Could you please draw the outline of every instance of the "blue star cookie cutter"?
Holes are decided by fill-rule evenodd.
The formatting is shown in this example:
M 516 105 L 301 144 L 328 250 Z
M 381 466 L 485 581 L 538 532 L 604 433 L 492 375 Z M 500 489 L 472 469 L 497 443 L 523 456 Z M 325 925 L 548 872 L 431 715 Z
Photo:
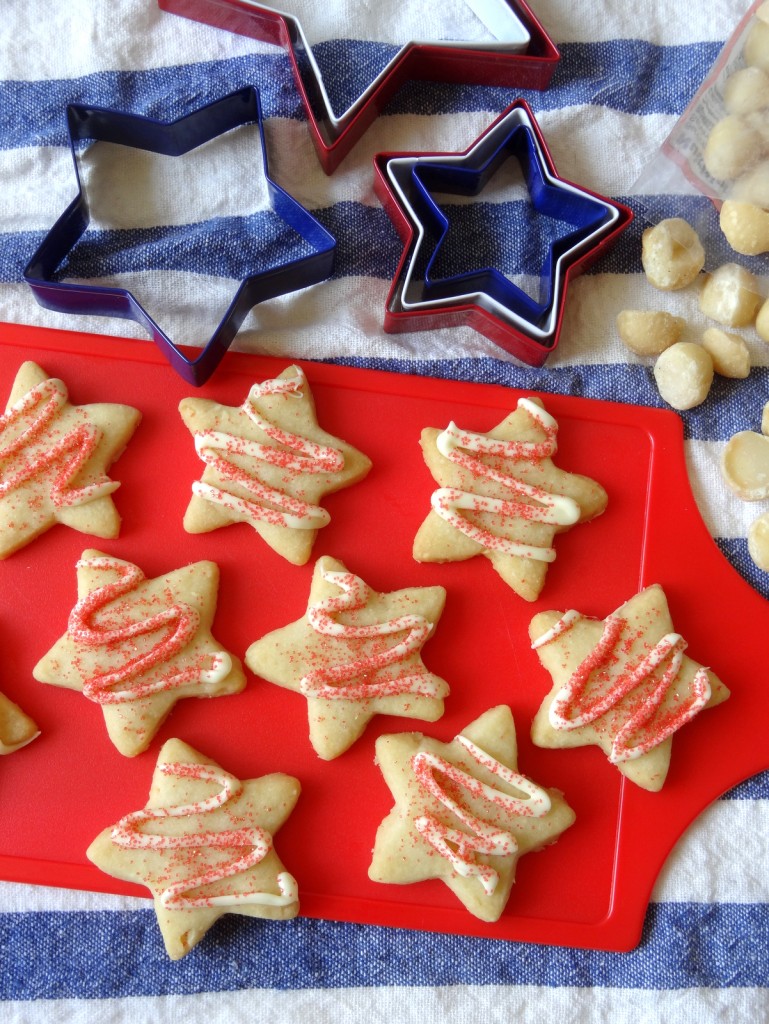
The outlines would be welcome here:
M 610 227 L 617 213 L 604 203 L 576 191 L 564 190 L 548 174 L 533 132 L 525 123 L 515 123 L 503 136 L 487 157 L 482 153 L 480 161 L 449 163 L 417 162 L 412 169 L 412 209 L 424 229 L 422 246 L 429 250 L 424 270 L 422 287 L 425 301 L 440 300 L 470 293 L 487 296 L 499 305 L 536 325 L 551 313 L 558 293 L 559 273 L 564 259 L 600 230 Z M 502 163 L 511 156 L 518 157 L 525 177 L 533 210 L 536 214 L 572 227 L 546 246 L 546 256 L 539 275 L 543 294 L 539 299 L 517 285 L 494 266 L 438 277 L 434 273 L 439 255 L 450 230 L 450 221 L 431 196 L 436 192 L 469 196 L 478 195 L 489 182 Z
M 218 366 L 249 311 L 259 303 L 318 283 L 331 276 L 336 249 L 336 239 L 302 206 L 270 178 L 259 95 L 255 87 L 244 87 L 220 98 L 176 120 L 170 122 L 94 106 L 71 104 L 65 110 L 79 193 L 49 231 L 23 271 L 23 277 L 42 306 L 59 312 L 116 317 L 133 320 L 144 327 L 175 370 L 194 387 L 205 383 Z M 194 359 L 182 352 L 127 289 L 54 279 L 57 271 L 86 230 L 90 221 L 89 201 L 81 180 L 77 157 L 78 144 L 87 141 L 105 141 L 169 156 L 180 156 L 230 130 L 249 124 L 258 124 L 265 179 L 272 211 L 303 240 L 310 253 L 278 263 L 242 279 L 217 329 Z
M 597 195 L 558 176 L 536 121 L 524 100 L 516 101 L 463 153 L 431 154 L 378 154 L 375 160 L 377 192 L 406 245 L 386 303 L 385 330 L 395 332 L 469 325 L 529 365 L 541 365 L 558 342 L 568 280 L 597 257 L 633 219 L 628 207 Z M 434 272 L 450 223 L 431 195 L 431 190 L 473 196 L 483 189 L 505 160 L 517 156 L 526 181 L 533 213 L 539 220 L 551 219 L 560 230 L 549 243 L 541 274 L 540 297 L 536 299 L 493 266 L 438 277 Z

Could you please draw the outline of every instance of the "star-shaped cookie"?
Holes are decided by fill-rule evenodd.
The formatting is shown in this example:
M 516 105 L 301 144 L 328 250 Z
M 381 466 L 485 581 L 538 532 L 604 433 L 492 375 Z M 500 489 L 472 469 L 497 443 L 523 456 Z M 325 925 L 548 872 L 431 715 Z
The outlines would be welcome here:
M 558 469 L 551 460 L 557 449 L 558 424 L 537 398 L 522 398 L 513 412 L 487 434 L 476 433 L 451 424 L 443 431 L 429 427 L 422 432 L 421 443 L 425 461 L 440 488 L 433 492 L 430 511 L 414 539 L 413 556 L 419 562 L 462 561 L 481 554 L 488 558 L 503 580 L 525 600 L 535 601 L 543 588 L 548 564 L 556 558 L 553 543 L 556 533 L 601 514 L 607 503 L 607 494 L 599 484 L 586 477 Z
M 33 740 L 40 734 L 35 723 L 21 708 L 2 693 L 0 693 L 0 755 L 14 752 Z
M 107 476 L 108 467 L 118 458 L 140 421 L 140 413 L 129 406 L 107 403 L 78 406 L 70 404 L 67 387 L 63 381 L 51 377 L 33 361 L 22 363 L 15 379 L 5 412 L 0 419 L 0 558 L 6 557 L 57 523 L 62 523 L 81 532 L 104 538 L 114 538 L 119 534 L 120 519 L 111 496 L 120 484 Z
M 86 550 L 77 564 L 78 601 L 70 614 L 67 630 L 35 667 L 32 674 L 38 681 L 78 690 L 102 707 L 109 736 L 119 751 L 129 757 L 144 751 L 177 700 L 186 697 L 211 697 L 240 692 L 245 687 L 245 677 L 238 658 L 221 648 L 211 633 L 220 575 L 216 564 L 205 560 L 182 567 L 150 580 L 132 563 L 92 550 Z
M 249 647 L 245 660 L 250 670 L 268 681 L 303 694 L 307 698 L 311 744 L 320 757 L 329 760 L 340 755 L 358 739 L 375 713 L 435 721 L 443 714 L 448 685 L 429 671 L 422 662 L 421 649 L 439 620 L 446 599 L 443 587 L 418 587 L 378 594 L 336 559 L 324 556 L 315 564 L 307 612 L 302 618 L 261 638 Z
M 652 792 L 662 788 L 669 768 L 673 734 L 704 708 L 718 704 L 729 696 L 729 691 L 716 675 L 684 654 L 687 642 L 674 630 L 665 593 L 659 585 L 652 585 L 634 596 L 603 621 L 583 617 L 578 611 L 545 611 L 533 617 L 528 632 L 542 665 L 550 672 L 554 684 L 532 723 L 532 740 L 539 746 L 553 748 L 599 745 L 627 779 Z
M 501 704 L 483 714 L 447 744 L 415 732 L 380 736 L 376 744 L 376 759 L 396 803 L 377 831 L 369 877 L 378 882 L 405 884 L 436 878 L 444 882 L 472 914 L 484 921 L 496 922 L 505 908 L 515 877 L 518 857 L 552 842 L 575 821 L 575 814 L 558 791 L 542 788 L 518 773 L 515 728 L 510 708 Z
M 170 739 L 160 751 L 145 809 L 128 814 L 97 837 L 86 851 L 90 860 L 113 877 L 146 885 L 152 891 L 156 914 L 168 955 L 176 961 L 191 950 L 222 915 L 228 913 L 281 920 L 295 917 L 299 908 L 297 883 L 284 867 L 274 849 L 272 837 L 291 814 L 300 793 L 299 781 L 280 773 L 240 781 L 211 760 L 178 739 Z
M 367 474 L 372 464 L 366 455 L 319 428 L 313 397 L 304 373 L 299 366 L 290 366 L 274 379 L 253 385 L 241 407 L 229 407 L 207 399 L 187 398 L 180 403 L 180 414 L 195 439 L 196 450 L 205 464 L 202 478 L 193 484 L 193 494 L 184 517 L 184 528 L 191 533 L 207 532 L 236 522 L 248 522 L 273 549 L 295 565 L 307 563 L 317 532 L 331 520 L 327 512 L 317 504 L 324 495 L 354 484 Z

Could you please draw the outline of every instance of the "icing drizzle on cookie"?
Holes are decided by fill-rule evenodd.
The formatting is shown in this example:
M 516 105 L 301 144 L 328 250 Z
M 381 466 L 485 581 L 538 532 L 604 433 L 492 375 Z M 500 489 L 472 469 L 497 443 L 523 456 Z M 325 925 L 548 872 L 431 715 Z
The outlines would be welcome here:
M 406 672 L 382 679 L 372 679 L 375 673 L 395 667 L 420 650 L 432 631 L 434 625 L 420 615 L 403 615 L 381 623 L 350 625 L 338 621 L 337 614 L 362 609 L 368 602 L 371 591 L 365 582 L 350 572 L 323 570 L 322 578 L 340 588 L 342 593 L 309 606 L 306 615 L 312 628 L 321 635 L 348 640 L 369 640 L 406 632 L 407 636 L 392 646 L 383 648 L 351 661 L 315 669 L 300 679 L 300 690 L 306 696 L 322 699 L 366 700 L 373 698 L 409 694 L 440 698 L 447 694 L 446 684 L 425 673 Z
M 464 878 L 477 877 L 486 893 L 490 896 L 495 890 L 499 880 L 498 872 L 490 865 L 478 861 L 475 854 L 490 856 L 512 856 L 519 850 L 515 837 L 508 831 L 500 828 L 477 816 L 459 796 L 450 794 L 440 777 L 448 781 L 454 793 L 461 789 L 477 800 L 484 800 L 506 814 L 518 817 L 543 817 L 551 810 L 551 801 L 547 792 L 528 779 L 501 763 L 464 736 L 460 735 L 455 738 L 473 760 L 507 785 L 524 795 L 517 797 L 484 782 L 438 755 L 427 751 L 420 751 L 411 758 L 411 766 L 420 787 L 435 798 L 467 828 L 469 832 L 448 825 L 430 812 L 417 817 L 414 823 L 418 832 L 438 853 L 449 861 L 456 872 Z
M 94 673 L 84 680 L 83 694 L 91 700 L 101 704 L 114 704 L 137 700 L 193 683 L 219 683 L 232 669 L 232 657 L 224 650 L 199 654 L 188 664 L 163 674 L 162 667 L 172 660 L 193 640 L 200 623 L 198 612 L 186 603 L 170 603 L 159 611 L 142 619 L 108 615 L 106 610 L 111 603 L 135 591 L 145 578 L 138 566 L 105 556 L 79 560 L 77 570 L 85 568 L 117 574 L 117 579 L 94 589 L 79 599 L 69 616 L 68 632 L 76 642 L 87 648 L 113 650 L 122 647 L 130 652 L 135 647 L 134 640 L 156 633 L 161 634 L 147 650 L 126 660 L 116 668 Z M 161 674 L 147 681 L 130 683 L 152 669 L 161 669 Z
M 650 692 L 636 706 L 631 708 L 613 740 L 609 760 L 615 764 L 638 758 L 660 744 L 694 717 L 710 701 L 711 691 L 707 670 L 699 667 L 692 681 L 688 699 L 676 699 L 673 709 L 657 715 L 668 691 L 677 679 L 687 644 L 680 634 L 672 632 L 665 635 L 638 661 L 621 672 L 616 671 L 617 651 L 627 642 L 622 639 L 629 622 L 619 615 L 611 615 L 605 620 L 598 644 L 579 665 L 564 686 L 556 694 L 549 708 L 549 722 L 555 730 L 570 730 L 592 723 L 615 709 L 624 698 L 653 679 L 656 671 L 665 666 Z M 583 618 L 580 613 L 570 610 L 545 633 L 532 643 L 532 648 L 537 649 L 561 636 Z M 601 671 L 605 683 L 591 697 L 588 687 L 591 674 Z M 640 734 L 637 743 L 631 740 Z
M 307 382 L 303 371 L 297 367 L 295 377 L 273 379 L 253 385 L 241 409 L 255 425 L 274 441 L 274 445 L 264 444 L 222 431 L 210 430 L 196 432 L 194 436 L 196 451 L 205 464 L 215 471 L 222 482 L 218 487 L 201 480 L 193 483 L 193 493 L 209 501 L 222 505 L 252 523 L 263 523 L 296 529 L 313 530 L 327 525 L 331 518 L 324 509 L 262 482 L 258 477 L 259 464 L 276 467 L 288 475 L 338 473 L 344 468 L 344 455 L 335 448 L 319 444 L 299 435 L 288 432 L 258 413 L 255 404 L 261 397 L 277 395 L 300 398 Z M 245 492 L 245 496 L 225 488 L 228 483 Z
M 159 764 L 157 769 L 165 775 L 205 782 L 214 782 L 220 790 L 206 799 L 191 803 L 157 808 L 146 808 L 126 815 L 114 827 L 111 834 L 112 842 L 127 849 L 160 851 L 209 849 L 218 850 L 237 850 L 249 847 L 249 852 L 168 886 L 161 892 L 160 901 L 167 909 L 178 909 L 255 904 L 274 906 L 287 906 L 299 900 L 296 880 L 286 871 L 277 874 L 278 894 L 253 889 L 207 896 L 190 896 L 194 890 L 246 872 L 264 859 L 272 848 L 272 838 L 269 832 L 258 826 L 247 826 L 217 831 L 194 831 L 177 835 L 150 833 L 142 830 L 148 823 L 165 819 L 201 816 L 224 807 L 239 794 L 243 786 L 237 778 L 218 768 L 197 763 L 176 762 Z
M 0 498 L 54 468 L 59 466 L 50 488 L 50 499 L 56 507 L 70 507 L 82 505 L 114 492 L 119 486 L 119 482 L 103 477 L 81 487 L 70 487 L 71 482 L 94 455 L 101 436 L 97 427 L 85 420 L 65 430 L 58 427 L 57 421 L 68 402 L 68 390 L 61 380 L 50 378 L 37 384 L 0 417 Z
M 526 483 L 514 474 L 516 462 L 532 464 L 551 457 L 557 449 L 558 422 L 538 404 L 522 397 L 517 404 L 545 434 L 543 440 L 535 442 L 513 440 L 506 441 L 459 429 L 453 422 L 437 437 L 436 445 L 444 457 L 469 473 L 482 484 L 498 484 L 511 494 L 508 499 L 494 497 L 453 487 L 441 487 L 432 493 L 431 507 L 445 521 L 484 548 L 493 551 L 524 558 L 552 562 L 556 555 L 554 548 L 521 543 L 496 534 L 461 513 L 489 514 L 502 519 L 521 519 L 558 526 L 574 524 L 580 516 L 580 507 L 572 498 Z M 510 471 L 501 471 L 477 456 L 499 459 L 512 463 Z

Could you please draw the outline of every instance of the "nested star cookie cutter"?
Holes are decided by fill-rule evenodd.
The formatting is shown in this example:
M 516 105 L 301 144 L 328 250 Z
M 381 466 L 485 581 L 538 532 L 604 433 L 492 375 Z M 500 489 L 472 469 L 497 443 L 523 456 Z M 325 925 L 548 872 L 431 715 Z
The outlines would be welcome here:
M 312 138 L 325 173 L 331 174 L 395 93 L 409 78 L 538 89 L 547 88 L 560 58 L 560 53 L 524 0 L 466 0 L 467 5 L 495 38 L 494 42 L 430 41 L 408 40 L 347 110 L 338 115 L 333 109 L 323 77 L 300 21 L 292 14 L 252 0 L 157 0 L 161 9 L 280 46 L 289 54 L 295 81 L 307 116 Z
M 510 105 L 470 148 L 460 153 L 385 153 L 375 156 L 375 188 L 405 245 L 386 303 L 384 329 L 391 333 L 469 325 L 527 364 L 541 366 L 558 343 L 568 280 L 595 260 L 632 221 L 632 212 L 624 206 L 559 177 L 538 125 L 524 99 Z M 430 194 L 430 188 L 467 195 L 477 194 L 510 155 L 520 158 L 534 213 L 570 224 L 572 228 L 548 245 L 542 272 L 544 298 L 535 298 L 492 266 L 436 279 L 432 272 L 450 223 Z
M 467 154 L 450 166 L 427 159 L 392 161 L 388 164 L 388 173 L 417 227 L 417 240 L 412 261 L 406 271 L 401 301 L 405 310 L 440 306 L 448 296 L 453 301 L 477 301 L 502 316 L 509 315 L 513 323 L 525 327 L 527 323 L 533 335 L 545 340 L 552 332 L 564 262 L 612 227 L 619 217 L 618 209 L 596 197 L 586 197 L 579 189 L 558 182 L 546 167 L 530 119 L 522 108 L 517 108 Z M 431 197 L 430 190 L 463 195 L 477 195 L 490 180 L 503 161 L 510 156 L 517 156 L 521 163 L 534 210 L 546 216 L 572 224 L 574 229 L 547 247 L 547 256 L 540 276 L 545 285 L 545 297 L 540 302 L 493 267 L 435 279 L 432 275 L 438 253 L 450 227 L 448 219 Z M 416 272 L 423 247 L 427 252 L 423 281 L 416 280 Z M 410 174 L 410 183 L 401 181 L 402 170 Z M 545 317 L 547 323 L 541 331 L 537 323 Z M 411 293 L 421 296 L 410 302 Z
M 270 178 L 259 94 L 254 87 L 245 87 L 218 99 L 177 120 L 170 122 L 94 106 L 71 104 L 65 110 L 78 189 L 78 194 L 52 227 L 22 273 L 40 305 L 58 312 L 117 317 L 134 320 L 145 328 L 176 371 L 192 386 L 202 386 L 214 372 L 248 313 L 256 304 L 321 282 L 332 274 L 337 242 L 315 217 Z M 170 156 L 180 156 L 228 131 L 250 124 L 258 124 L 264 177 L 273 212 L 307 244 L 311 252 L 268 267 L 243 279 L 216 330 L 194 359 L 184 355 L 128 289 L 55 279 L 56 272 L 88 227 L 90 217 L 88 197 L 82 183 L 77 157 L 78 143 L 104 141 Z

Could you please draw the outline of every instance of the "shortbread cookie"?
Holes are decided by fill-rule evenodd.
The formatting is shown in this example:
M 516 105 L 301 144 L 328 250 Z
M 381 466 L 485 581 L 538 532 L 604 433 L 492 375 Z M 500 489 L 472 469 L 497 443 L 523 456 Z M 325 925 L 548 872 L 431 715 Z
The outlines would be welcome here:
M 332 759 L 345 751 L 358 739 L 375 713 L 435 721 L 443 714 L 448 687 L 443 680 L 429 672 L 422 661 L 421 650 L 439 620 L 446 599 L 443 587 L 417 587 L 380 595 L 338 561 L 324 555 L 315 565 L 307 613 L 300 619 L 265 636 L 248 647 L 246 665 L 264 679 L 300 693 L 307 697 L 311 744 L 321 758 Z
M 518 773 L 515 729 L 511 710 L 503 704 L 484 713 L 447 744 L 415 732 L 380 736 L 376 744 L 376 759 L 396 804 L 378 828 L 369 875 L 374 881 L 405 884 L 436 878 L 444 882 L 472 914 L 484 921 L 495 922 L 503 912 L 513 885 L 518 857 L 554 841 L 576 818 L 560 792 L 540 787 Z
M 87 850 L 88 858 L 106 873 L 117 878 L 145 885 L 153 893 L 156 915 L 169 957 L 176 961 L 190 951 L 221 916 L 228 913 L 281 920 L 295 917 L 299 908 L 297 882 L 285 869 L 273 847 L 273 836 L 289 816 L 301 792 L 298 780 L 280 773 L 241 781 L 177 738 L 164 743 L 157 762 L 146 808 L 126 815 L 111 828 L 104 829 Z
M 81 691 L 90 700 L 101 705 L 110 738 L 120 752 L 131 757 L 145 750 L 176 701 L 185 697 L 213 697 L 240 692 L 246 684 L 240 661 L 219 645 L 210 632 L 216 606 L 219 576 L 217 564 L 202 560 L 149 580 L 135 564 L 92 550 L 86 550 L 77 565 L 78 600 L 69 617 L 67 631 L 32 670 L 38 681 Z
M 413 556 L 419 562 L 444 562 L 465 560 L 481 554 L 488 558 L 503 580 L 526 600 L 536 600 L 543 587 L 548 564 L 555 559 L 554 535 L 577 522 L 584 522 L 602 513 L 608 500 L 605 490 L 592 479 L 557 469 L 550 457 L 556 453 L 558 424 L 536 398 L 521 398 L 516 410 L 485 435 L 457 427 L 453 422 L 443 431 L 432 428 L 423 430 L 421 442 L 426 463 L 439 486 L 431 498 L 432 509 L 414 539 Z
M 39 731 L 34 721 L 23 712 L 21 708 L 6 696 L 0 692 L 0 755 L 11 753 L 29 743 L 39 735 Z
M 552 676 L 554 685 L 534 719 L 531 736 L 536 745 L 552 748 L 598 745 L 626 777 L 646 790 L 657 791 L 663 786 L 669 767 L 673 734 L 704 708 L 723 702 L 730 693 L 716 675 L 683 654 L 687 643 L 674 630 L 663 588 L 654 584 L 633 597 L 603 621 L 586 618 L 576 611 L 539 613 L 530 623 L 529 634 L 541 662 Z
M 372 464 L 366 455 L 322 430 L 318 425 L 313 398 L 302 368 L 290 365 L 278 378 L 253 385 L 241 407 L 229 407 L 207 399 L 187 398 L 179 406 L 184 423 L 193 434 L 196 449 L 205 466 L 201 479 L 192 484 L 193 494 L 184 517 L 184 528 L 191 533 L 207 532 L 236 522 L 248 522 L 273 549 L 295 565 L 307 563 L 318 530 L 330 522 L 329 514 L 317 504 L 324 495 L 356 483 L 367 474 Z
M 5 412 L 0 418 L 0 558 L 4 558 L 26 544 L 58 522 L 84 533 L 104 538 L 114 538 L 119 534 L 120 518 L 111 496 L 120 484 L 107 476 L 108 467 L 119 457 L 141 418 L 140 413 L 129 406 L 101 403 L 75 407 L 69 401 L 67 387 L 61 380 L 49 377 L 35 362 L 24 362 L 18 371 Z

